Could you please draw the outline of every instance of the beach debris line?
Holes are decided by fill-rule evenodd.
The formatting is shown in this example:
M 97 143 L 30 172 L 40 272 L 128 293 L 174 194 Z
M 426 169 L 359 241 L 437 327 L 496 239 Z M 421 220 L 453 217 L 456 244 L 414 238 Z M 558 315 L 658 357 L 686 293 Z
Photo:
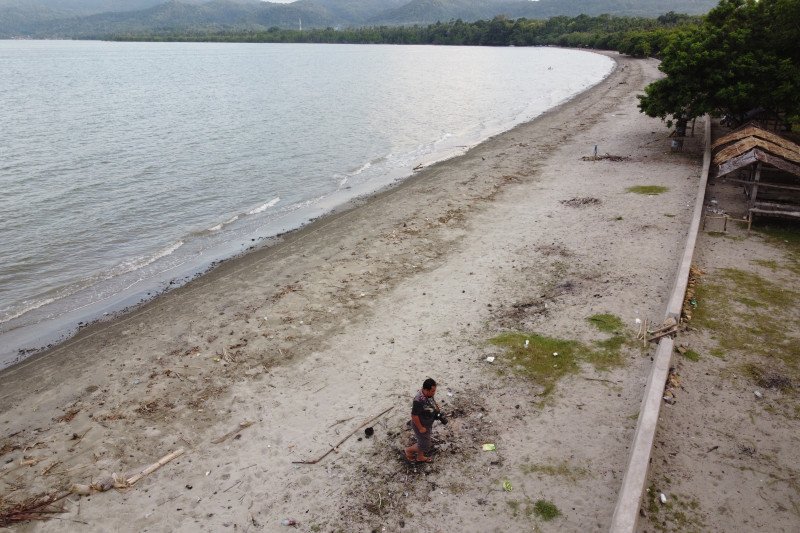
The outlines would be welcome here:
M 614 162 L 625 161 L 629 161 L 630 157 L 626 156 L 612 155 L 607 153 L 603 155 L 597 155 L 596 149 L 594 155 L 590 156 L 583 156 L 580 160 L 587 161 L 591 161 L 608 160 Z
M 329 450 L 319 457 L 312 460 L 308 460 L 292 461 L 293 464 L 315 464 L 317 463 L 326 457 L 331 453 L 337 450 L 340 445 L 344 443 L 347 439 L 360 430 L 385 414 L 394 408 L 394 405 L 384 410 L 380 413 L 372 417 L 364 422 L 340 440 L 337 444 L 332 446 Z

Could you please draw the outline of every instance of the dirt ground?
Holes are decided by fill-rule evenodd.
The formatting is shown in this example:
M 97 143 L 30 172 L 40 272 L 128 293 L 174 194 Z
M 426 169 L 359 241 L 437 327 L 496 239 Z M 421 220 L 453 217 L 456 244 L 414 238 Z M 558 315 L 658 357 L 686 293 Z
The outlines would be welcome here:
M 65 511 L 49 521 L 33 521 L 10 526 L 20 531 L 280 531 L 283 519 L 293 519 L 300 531 L 607 531 L 635 426 L 652 350 L 635 339 L 639 320 L 661 321 L 684 243 L 701 170 L 701 128 L 681 152 L 671 152 L 665 125 L 638 113 L 635 95 L 659 75 L 654 61 L 613 56 L 619 65 L 606 80 L 551 112 L 484 143 L 460 157 L 426 168 L 402 184 L 283 237 L 279 243 L 237 259 L 129 314 L 88 327 L 66 344 L 0 373 L 0 505 L 7 509 L 31 496 L 138 470 L 181 447 L 185 453 L 128 488 L 61 500 Z M 400 455 L 412 437 L 407 425 L 412 397 L 428 375 L 440 382 L 437 395 L 451 422 L 433 429 L 437 448 L 432 464 L 410 465 Z M 374 435 L 368 439 L 360 426 L 388 408 L 372 423 Z M 221 439 L 244 421 L 252 425 Z M 296 464 L 318 458 L 338 446 L 316 464 Z
M 800 450 L 797 446 L 800 406 L 800 225 L 758 218 L 751 233 L 747 233 L 745 196 L 740 185 L 722 179 L 710 182 L 706 198 L 706 225 L 699 236 L 694 259 L 699 270 L 689 330 L 675 340 L 680 351 L 672 357 L 676 375 L 675 404 L 664 404 L 657 434 L 649 480 L 650 492 L 642 504 L 648 518 L 641 520 L 639 531 L 734 531 L 797 532 L 800 528 Z M 667 497 L 666 505 L 659 502 L 661 492 Z M 727 224 L 720 216 L 726 214 L 731 217 Z M 713 133 L 726 132 L 718 126 Z

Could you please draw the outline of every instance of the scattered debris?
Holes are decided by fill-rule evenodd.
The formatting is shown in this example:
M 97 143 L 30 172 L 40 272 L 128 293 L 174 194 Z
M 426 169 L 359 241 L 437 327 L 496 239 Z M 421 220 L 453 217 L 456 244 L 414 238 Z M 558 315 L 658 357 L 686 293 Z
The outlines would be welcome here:
M 351 436 L 358 431 L 394 408 L 393 406 L 386 409 L 377 415 L 369 419 L 349 433 L 335 445 L 317 459 L 311 460 L 292 461 L 293 464 L 316 464 L 332 452 L 337 451 L 337 448 Z
M 674 367 L 669 368 L 669 374 L 666 382 L 664 396 L 663 394 L 663 399 L 666 403 L 670 405 L 675 405 L 676 401 L 674 390 L 680 387 L 680 380 L 678 375 L 676 372 Z
M 614 162 L 629 161 L 631 157 L 625 156 L 612 155 L 607 153 L 603 155 L 582 156 L 581 160 L 586 161 L 593 161 L 608 160 Z
M 602 203 L 599 199 L 591 197 L 577 197 L 567 200 L 562 200 L 560 203 L 567 206 L 577 208 L 592 205 L 596 205 Z
M 0 527 L 6 527 L 13 524 L 33 520 L 47 520 L 51 518 L 56 514 L 67 512 L 63 506 L 57 507 L 53 507 L 56 503 L 70 495 L 70 491 L 65 493 L 34 496 L 16 504 L 7 504 L 4 499 L 0 496 Z
M 482 446 L 483 451 L 495 451 L 496 449 L 496 445 L 492 443 L 487 443 Z

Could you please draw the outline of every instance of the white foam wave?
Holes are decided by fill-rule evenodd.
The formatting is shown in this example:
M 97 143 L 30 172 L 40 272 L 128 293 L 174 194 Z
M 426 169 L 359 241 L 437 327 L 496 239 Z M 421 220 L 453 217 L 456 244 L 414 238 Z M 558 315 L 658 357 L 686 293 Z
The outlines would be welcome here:
M 275 205 L 280 201 L 280 197 L 276 197 L 268 202 L 248 212 L 247 214 L 250 215 L 258 214 Z
M 351 173 L 350 172 L 350 176 L 357 176 L 369 169 L 372 165 L 372 162 L 367 162 L 355 171 Z
M 160 259 L 170 255 L 183 245 L 184 241 L 178 241 L 152 255 L 138 258 L 123 262 L 110 270 L 93 276 L 58 290 L 58 295 L 51 297 L 47 297 L 29 304 L 1 319 L 0 323 L 6 322 L 19 317 L 29 312 L 67 297 L 69 297 L 78 292 L 94 285 L 97 283 L 141 269 L 151 264 Z
M 158 260 L 171 254 L 181 247 L 185 243 L 182 241 L 178 241 L 152 255 L 138 258 L 128 261 L 122 263 L 112 270 L 111 275 L 106 277 L 107 279 L 113 276 L 125 274 L 145 267 Z
M 220 230 L 223 226 L 223 224 L 221 223 L 219 224 L 218 224 L 209 228 L 209 229 L 207 230 L 212 232 Z

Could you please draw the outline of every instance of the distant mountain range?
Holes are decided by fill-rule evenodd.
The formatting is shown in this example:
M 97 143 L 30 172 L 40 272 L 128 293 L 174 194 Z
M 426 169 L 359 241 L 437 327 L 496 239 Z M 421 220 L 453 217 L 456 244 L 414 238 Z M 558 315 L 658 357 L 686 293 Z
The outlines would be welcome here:
M 301 23 L 303 28 L 423 24 L 459 19 L 469 22 L 502 15 L 511 18 L 545 19 L 561 15 L 573 17 L 583 14 L 593 16 L 604 14 L 623 16 L 655 17 L 671 11 L 688 14 L 704 14 L 717 4 L 716 0 L 402 0 L 300 0 L 290 3 L 273 3 L 256 0 L 107 0 L 0 0 L 0 38 L 101 38 L 105 36 L 145 33 L 264 30 L 274 27 L 285 29 L 298 28 Z

